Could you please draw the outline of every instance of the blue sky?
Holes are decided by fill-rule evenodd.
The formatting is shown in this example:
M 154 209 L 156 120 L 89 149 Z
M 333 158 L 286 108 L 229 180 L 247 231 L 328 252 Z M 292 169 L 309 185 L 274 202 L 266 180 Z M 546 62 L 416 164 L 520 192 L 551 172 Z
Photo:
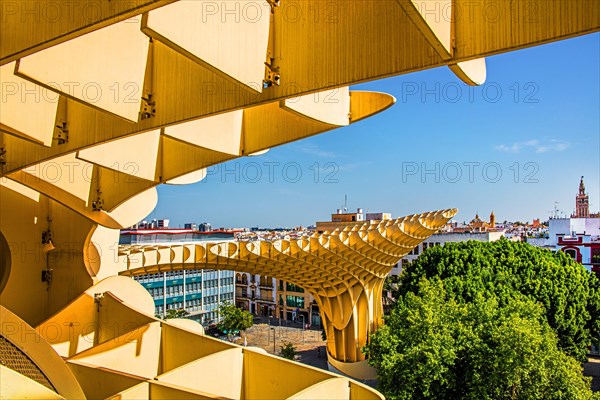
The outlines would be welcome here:
M 273 149 L 263 156 L 239 159 L 211 169 L 205 181 L 190 186 L 159 186 L 159 203 L 149 218 L 169 218 L 174 226 L 189 222 L 211 222 L 213 227 L 288 226 L 307 225 L 325 219 L 348 198 L 348 208 L 390 212 L 395 216 L 453 207 L 459 208 L 458 221 L 469 220 L 477 213 L 486 218 L 493 209 L 498 220 L 518 220 L 547 219 L 556 202 L 560 211 L 570 214 L 573 210 L 579 179 L 583 174 L 593 211 L 600 211 L 600 34 L 594 34 L 487 58 L 487 81 L 483 86 L 471 88 L 461 83 L 448 68 L 439 68 L 358 85 L 351 89 L 386 92 L 396 97 L 397 103 L 385 112 L 347 127 Z

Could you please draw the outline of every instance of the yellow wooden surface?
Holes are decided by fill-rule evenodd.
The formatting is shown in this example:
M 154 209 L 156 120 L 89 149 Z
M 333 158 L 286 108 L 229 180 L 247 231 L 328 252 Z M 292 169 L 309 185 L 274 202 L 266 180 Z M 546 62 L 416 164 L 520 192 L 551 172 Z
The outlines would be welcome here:
M 132 124 L 76 101 L 68 102 L 69 143 L 47 149 L 17 137 L 5 137 L 5 147 L 13 154 L 14 164 L 6 173 L 23 166 L 101 142 L 206 116 L 370 80 L 446 65 L 452 65 L 487 56 L 597 31 L 600 27 L 600 4 L 594 0 L 538 0 L 525 3 L 508 3 L 489 1 L 471 3 L 467 0 L 454 0 L 449 8 L 444 0 L 423 18 L 414 2 L 380 1 L 367 0 L 354 2 L 321 0 L 316 2 L 297 2 L 275 8 L 273 36 L 276 44 L 278 65 L 282 78 L 282 84 L 269 87 L 262 94 L 252 93 L 243 84 L 231 82 L 170 47 L 157 41 L 152 44 L 152 64 L 148 66 L 148 83 L 143 85 L 151 89 L 157 115 Z M 422 29 L 431 20 L 446 21 L 448 8 L 455 16 L 451 30 L 454 43 L 452 59 L 443 59 Z M 26 30 L 30 26 L 11 20 L 13 31 Z M 414 23 L 420 18 L 422 23 Z
M 17 399 L 64 399 L 64 397 L 60 395 L 40 384 L 13 370 L 0 364 L 0 399 L 12 400 Z
M 188 387 L 195 390 L 209 392 L 219 396 L 233 399 L 237 399 L 241 398 L 243 377 L 243 349 L 237 347 L 217 352 L 177 368 L 159 376 L 157 380 L 175 385 Z M 199 376 L 198 371 L 204 371 Z
M 450 65 L 449 67 L 456 75 L 460 79 L 464 82 L 469 85 L 480 85 L 484 83 L 486 79 L 487 72 L 486 67 L 485 58 L 481 58 L 462 62 L 455 64 Z
M 17 59 L 82 35 L 140 14 L 149 10 L 166 5 L 175 0 L 137 0 L 113 2 L 97 1 L 75 2 L 53 2 L 39 1 L 17 2 L 6 0 L 0 0 L 0 16 L 3 22 L 0 26 L 0 55 L 0 66 Z
M 151 37 L 173 48 L 217 74 L 222 74 L 225 79 L 231 79 L 245 85 L 250 89 L 260 93 L 263 89 L 263 83 L 267 53 L 271 8 L 267 1 L 244 0 L 233 2 L 218 2 L 203 0 L 181 1 L 150 11 L 143 22 L 142 30 Z M 179 21 L 175 25 L 172 21 Z
M 58 96 L 46 89 L 42 89 L 20 77 L 14 75 L 15 63 L 11 63 L 0 67 L 0 81 L 2 97 L 0 119 L 0 130 L 37 143 L 46 146 L 51 146 L 54 132 L 54 125 L 58 107 Z
M 18 398 L 22 395 L 27 394 L 27 390 L 46 398 L 83 398 L 84 394 L 76 379 L 59 355 L 53 351 L 49 343 L 30 326 L 7 308 L 0 306 L 0 335 L 23 352 L 40 370 L 55 389 L 59 396 L 50 397 L 50 394 L 33 384 L 33 382 L 19 374 L 15 375 L 10 370 L 2 369 L 0 384 L 2 388 L 2 395 L 14 398 Z M 55 331 L 62 328 L 55 326 Z M 21 384 L 16 380 L 22 380 Z
M 85 394 L 88 399 L 103 399 L 116 394 L 122 391 L 127 390 L 143 382 L 144 378 L 129 374 L 119 373 L 105 368 L 76 361 L 71 360 L 66 363 L 80 383 Z
M 16 71 L 19 76 L 90 106 L 128 120 L 134 123 L 138 121 L 149 45 L 149 39 L 140 31 L 138 18 L 133 18 L 95 31 L 20 59 Z
M 341 378 L 333 378 L 318 383 L 304 390 L 289 397 L 290 400 L 309 400 L 322 398 L 327 396 L 330 392 L 340 393 L 340 396 L 349 397 L 349 383 L 347 379 Z

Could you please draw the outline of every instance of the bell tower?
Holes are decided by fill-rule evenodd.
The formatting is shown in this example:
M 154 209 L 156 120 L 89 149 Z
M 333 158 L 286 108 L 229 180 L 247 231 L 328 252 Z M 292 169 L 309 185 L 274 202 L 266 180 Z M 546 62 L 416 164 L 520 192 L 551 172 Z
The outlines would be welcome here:
M 590 218 L 589 211 L 589 200 L 588 196 L 585 192 L 585 186 L 583 181 L 583 177 L 582 175 L 579 186 L 579 191 L 576 197 L 575 218 Z

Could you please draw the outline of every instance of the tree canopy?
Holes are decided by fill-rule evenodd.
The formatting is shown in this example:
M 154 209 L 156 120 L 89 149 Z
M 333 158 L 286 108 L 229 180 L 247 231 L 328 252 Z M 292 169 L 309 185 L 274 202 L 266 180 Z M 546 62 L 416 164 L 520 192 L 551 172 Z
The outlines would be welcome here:
M 591 338 L 600 335 L 600 280 L 562 252 L 554 253 L 522 243 L 501 240 L 493 243 L 471 242 L 450 243 L 429 248 L 415 261 L 406 266 L 398 282 L 390 281 L 386 287 L 397 300 L 383 326 L 372 336 L 364 349 L 370 364 L 378 370 L 381 391 L 390 399 L 591 399 L 590 381 L 583 376 L 580 362 L 585 360 Z
M 295 346 L 290 342 L 283 342 L 282 346 L 281 347 L 281 356 L 285 358 L 290 360 L 294 360 L 297 353 L 296 350 Z
M 591 338 L 600 336 L 600 284 L 597 277 L 562 252 L 555 253 L 523 243 L 504 240 L 487 243 L 473 241 L 449 243 L 427 249 L 418 259 L 408 265 L 402 273 L 398 292 L 400 297 L 417 290 L 421 279 L 436 277 L 441 279 L 448 294 L 459 303 L 472 302 L 479 296 L 495 297 L 501 306 L 509 304 L 515 297 L 524 296 L 542 305 L 547 322 L 557 335 L 560 349 L 584 362 Z
M 188 312 L 183 309 L 168 309 L 162 318 L 166 320 L 173 318 L 183 318 L 187 316 Z
M 253 324 L 253 316 L 250 312 L 243 310 L 228 302 L 224 302 L 219 307 L 219 312 L 221 315 L 221 321 L 218 325 L 219 330 L 225 333 L 230 333 L 242 331 L 250 328 Z
M 559 349 L 557 336 L 546 320 L 544 307 L 526 296 L 516 294 L 510 302 L 500 301 L 496 296 L 474 295 L 470 302 L 457 301 L 446 289 L 441 279 L 435 277 L 428 280 L 423 277 L 413 290 L 401 297 L 384 325 L 370 339 L 370 343 L 364 347 L 370 365 L 377 369 L 379 376 L 379 388 L 389 399 L 588 399 L 592 397 L 588 378 L 583 377 L 581 365 Z

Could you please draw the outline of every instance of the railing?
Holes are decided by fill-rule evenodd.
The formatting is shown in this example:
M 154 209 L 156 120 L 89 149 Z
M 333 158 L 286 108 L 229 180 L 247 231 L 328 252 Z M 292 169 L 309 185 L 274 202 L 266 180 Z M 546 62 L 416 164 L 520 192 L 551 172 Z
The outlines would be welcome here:
M 258 287 L 265 288 L 274 289 L 274 286 L 272 284 L 266 283 L 259 283 Z

